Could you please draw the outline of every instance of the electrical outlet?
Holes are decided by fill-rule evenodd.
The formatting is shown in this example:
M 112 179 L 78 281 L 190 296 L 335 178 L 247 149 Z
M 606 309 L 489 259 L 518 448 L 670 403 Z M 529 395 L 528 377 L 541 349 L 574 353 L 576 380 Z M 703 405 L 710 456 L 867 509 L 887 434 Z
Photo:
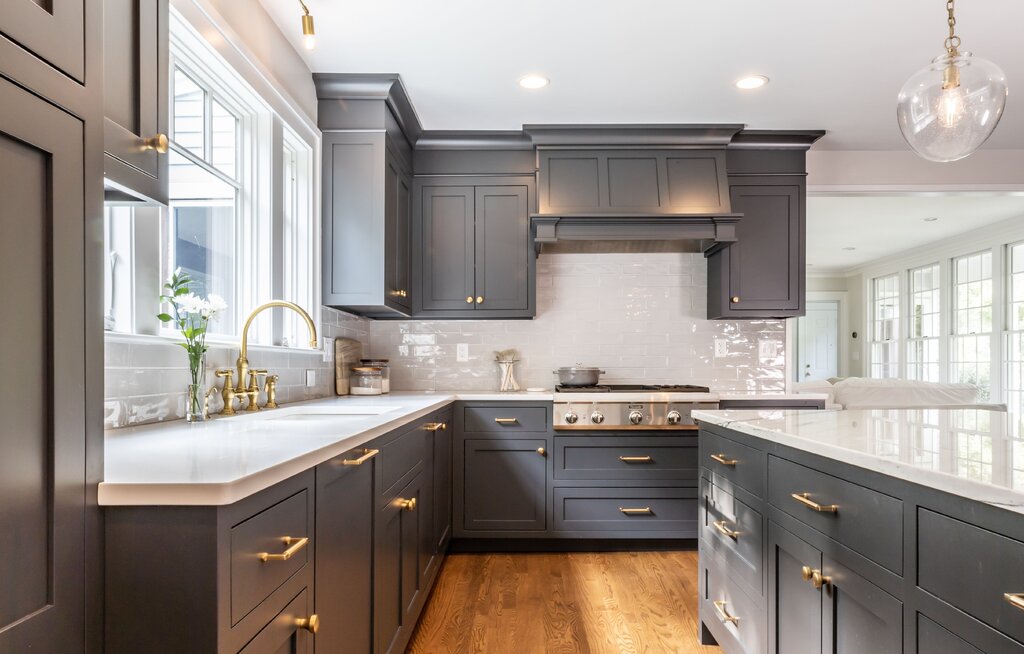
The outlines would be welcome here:
M 458 343 L 457 346 L 457 362 L 465 362 L 469 361 L 470 357 L 469 352 L 469 345 L 466 343 Z
M 307 369 L 305 374 L 306 374 L 305 384 L 307 388 L 315 387 L 316 383 L 316 370 L 312 369 Z
M 323 338 L 322 341 L 323 348 L 322 355 L 322 361 L 325 363 L 329 363 L 331 361 L 334 349 L 334 338 Z
M 764 359 L 772 359 L 778 357 L 778 341 L 765 339 L 767 340 L 758 340 L 759 350 L 759 358 Z
M 715 358 L 727 357 L 729 354 L 728 341 L 725 339 L 715 339 L 714 343 L 715 349 Z

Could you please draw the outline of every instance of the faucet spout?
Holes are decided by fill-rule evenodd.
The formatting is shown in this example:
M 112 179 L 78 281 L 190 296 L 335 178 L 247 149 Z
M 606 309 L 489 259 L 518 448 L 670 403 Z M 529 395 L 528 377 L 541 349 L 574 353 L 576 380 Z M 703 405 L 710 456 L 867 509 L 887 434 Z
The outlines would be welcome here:
M 275 300 L 259 306 L 253 310 L 245 322 L 242 330 L 239 356 L 236 363 L 238 375 L 236 382 L 236 391 L 245 391 L 245 381 L 249 368 L 247 357 L 247 348 L 248 330 L 255 317 L 265 310 L 276 307 L 290 309 L 298 314 L 305 322 L 308 328 L 310 339 L 309 343 L 311 348 L 317 348 L 318 344 L 316 328 L 312 319 L 308 313 L 296 304 L 287 301 Z

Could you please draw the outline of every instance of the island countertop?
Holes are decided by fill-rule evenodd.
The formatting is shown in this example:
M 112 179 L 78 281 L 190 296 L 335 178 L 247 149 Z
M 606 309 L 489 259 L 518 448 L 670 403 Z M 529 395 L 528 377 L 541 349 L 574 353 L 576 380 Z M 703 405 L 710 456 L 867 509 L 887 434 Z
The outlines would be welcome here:
M 973 409 L 798 411 L 694 411 L 693 416 L 699 423 L 713 425 L 955 495 L 1024 514 L 1024 436 L 1021 432 L 1021 417 L 1011 413 Z

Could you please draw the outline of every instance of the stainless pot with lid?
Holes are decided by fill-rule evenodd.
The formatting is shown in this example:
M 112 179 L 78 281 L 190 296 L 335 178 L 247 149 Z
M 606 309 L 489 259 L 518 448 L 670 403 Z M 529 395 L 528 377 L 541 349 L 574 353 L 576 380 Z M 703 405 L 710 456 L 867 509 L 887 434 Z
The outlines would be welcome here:
M 559 384 L 563 386 L 576 387 L 581 387 L 594 386 L 598 385 L 601 374 L 606 372 L 596 367 L 587 367 L 577 364 L 576 366 L 559 368 L 553 372 L 558 375 Z

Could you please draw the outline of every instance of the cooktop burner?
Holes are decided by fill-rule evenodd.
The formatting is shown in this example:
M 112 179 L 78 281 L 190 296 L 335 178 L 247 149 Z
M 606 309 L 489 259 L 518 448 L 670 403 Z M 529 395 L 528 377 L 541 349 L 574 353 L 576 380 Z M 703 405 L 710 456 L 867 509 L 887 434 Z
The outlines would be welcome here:
M 555 391 L 559 393 L 602 393 L 657 392 L 690 393 L 710 393 L 709 387 L 690 385 L 675 385 L 629 384 L 619 385 L 612 384 L 580 387 L 570 387 L 556 384 Z

